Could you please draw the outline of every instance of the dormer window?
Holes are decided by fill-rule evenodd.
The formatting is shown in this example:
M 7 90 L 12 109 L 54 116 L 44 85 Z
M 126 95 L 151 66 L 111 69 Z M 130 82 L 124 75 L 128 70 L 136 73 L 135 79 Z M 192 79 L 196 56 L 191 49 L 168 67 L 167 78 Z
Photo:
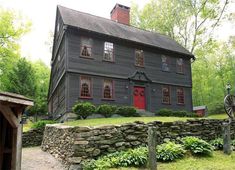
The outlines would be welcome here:
M 81 40 L 81 51 L 80 56 L 82 57 L 91 58 L 91 53 L 92 55 L 91 51 L 92 47 L 91 39 L 90 38 L 82 37 Z
M 182 73 L 183 75 L 184 71 L 184 62 L 182 58 L 178 58 L 176 61 L 176 72 L 178 73 Z
M 105 42 L 104 45 L 104 53 L 103 60 L 108 61 L 109 61 L 113 62 L 114 60 L 113 48 L 114 49 L 113 43 L 109 42 Z
M 169 72 L 170 71 L 169 64 L 169 57 L 168 57 L 164 55 L 161 57 L 162 61 L 162 71 L 166 71 Z
M 136 50 L 135 53 L 135 65 L 140 67 L 144 67 L 144 59 L 143 50 Z

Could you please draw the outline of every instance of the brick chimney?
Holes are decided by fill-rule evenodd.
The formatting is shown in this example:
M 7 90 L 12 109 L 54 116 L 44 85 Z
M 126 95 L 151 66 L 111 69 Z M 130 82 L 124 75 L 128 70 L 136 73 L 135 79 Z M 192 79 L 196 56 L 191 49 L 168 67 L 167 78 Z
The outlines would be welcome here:
M 130 24 L 130 14 L 129 16 L 130 8 L 128 7 L 120 4 L 116 4 L 112 10 L 110 14 L 111 14 L 111 20 L 116 21 L 116 22 L 128 25 Z

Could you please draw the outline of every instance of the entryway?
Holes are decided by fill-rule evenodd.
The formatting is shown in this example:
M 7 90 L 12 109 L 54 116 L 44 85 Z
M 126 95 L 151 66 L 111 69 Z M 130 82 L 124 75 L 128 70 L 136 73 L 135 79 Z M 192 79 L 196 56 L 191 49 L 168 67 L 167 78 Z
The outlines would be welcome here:
M 136 107 L 138 109 L 146 109 L 146 105 L 145 94 L 145 87 L 135 86 L 134 87 L 133 95 L 134 107 Z

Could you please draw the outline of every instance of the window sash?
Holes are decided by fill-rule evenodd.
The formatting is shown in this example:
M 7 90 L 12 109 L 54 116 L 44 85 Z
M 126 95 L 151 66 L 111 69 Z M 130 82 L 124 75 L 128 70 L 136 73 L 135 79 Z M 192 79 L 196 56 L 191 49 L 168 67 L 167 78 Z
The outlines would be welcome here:
M 184 73 L 184 60 L 181 58 L 180 58 L 176 60 L 176 69 L 177 73 Z
M 81 77 L 80 80 L 80 97 L 86 98 L 90 98 L 92 97 L 91 84 L 91 78 L 89 77 Z
M 92 46 L 91 39 L 86 37 L 82 37 L 81 40 L 81 47 L 80 56 L 90 58 L 92 57 Z
M 114 53 L 113 55 L 114 48 L 113 43 L 109 42 L 105 42 L 104 45 L 104 53 L 103 60 L 108 61 L 114 61 Z
M 135 65 L 137 66 L 144 67 L 144 57 L 143 50 L 136 50 L 135 53 Z
M 178 88 L 177 91 L 177 104 L 184 104 L 185 102 L 184 93 L 184 89 L 182 88 Z
M 161 57 L 162 63 L 162 71 L 165 71 L 169 72 L 170 71 L 169 64 L 169 57 L 165 56 L 163 56 Z
M 114 89 L 113 91 L 114 86 L 113 85 L 113 81 L 111 80 L 104 80 L 103 87 L 103 98 L 106 99 L 113 99 L 113 93 Z M 108 90 L 109 87 L 109 92 Z
M 170 104 L 170 88 L 168 87 L 163 87 L 162 90 L 162 103 L 166 104 Z

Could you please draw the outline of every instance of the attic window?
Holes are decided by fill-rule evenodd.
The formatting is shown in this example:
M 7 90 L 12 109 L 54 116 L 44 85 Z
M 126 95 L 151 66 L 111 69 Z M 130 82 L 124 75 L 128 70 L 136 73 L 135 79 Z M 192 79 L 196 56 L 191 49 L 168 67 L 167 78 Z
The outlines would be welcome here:
M 112 99 L 113 97 L 113 81 L 111 80 L 104 80 L 103 89 L 103 98 L 106 99 Z
M 82 37 L 81 40 L 81 51 L 80 56 L 83 57 L 91 58 L 91 50 L 92 46 L 91 39 L 90 38 Z
M 184 69 L 183 71 L 184 67 L 183 69 L 184 63 L 182 58 L 180 58 L 176 60 L 176 72 L 179 73 L 184 73 Z
M 144 59 L 143 50 L 136 50 L 135 53 L 135 65 L 140 67 L 144 67 Z
M 161 59 L 162 59 L 162 71 L 168 71 L 166 72 L 170 71 L 169 64 L 169 57 L 163 55 Z
M 170 104 L 170 87 L 169 86 L 165 86 L 163 87 L 162 88 L 162 103 L 166 104 Z
M 80 80 L 80 97 L 83 98 L 90 98 L 92 97 L 91 90 L 91 78 L 89 77 L 82 76 Z
M 113 43 L 109 42 L 105 42 L 104 45 L 104 56 L 103 60 L 108 61 L 114 61 L 113 49 L 114 47 L 113 48 Z

